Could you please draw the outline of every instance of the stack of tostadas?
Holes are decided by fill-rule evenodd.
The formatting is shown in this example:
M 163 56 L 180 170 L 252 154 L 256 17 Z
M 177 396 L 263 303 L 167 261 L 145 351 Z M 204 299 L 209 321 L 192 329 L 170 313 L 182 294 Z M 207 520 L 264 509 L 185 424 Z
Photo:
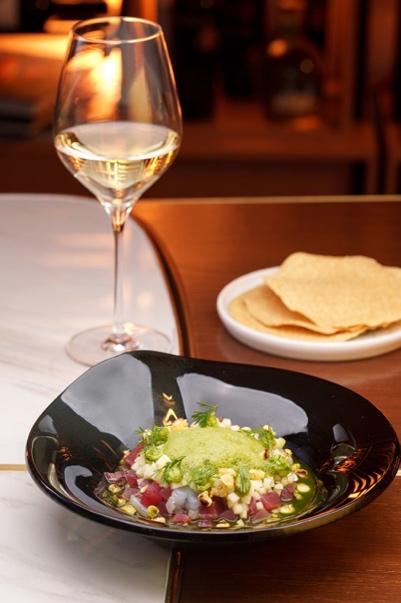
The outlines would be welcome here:
M 289 256 L 275 272 L 267 276 L 261 285 L 246 292 L 233 300 L 229 307 L 230 314 L 237 321 L 256 330 L 281 336 L 314 341 L 344 341 L 352 339 L 367 331 L 384 328 L 401 321 L 401 268 L 384 266 L 374 259 L 363 256 L 327 256 L 298 252 Z

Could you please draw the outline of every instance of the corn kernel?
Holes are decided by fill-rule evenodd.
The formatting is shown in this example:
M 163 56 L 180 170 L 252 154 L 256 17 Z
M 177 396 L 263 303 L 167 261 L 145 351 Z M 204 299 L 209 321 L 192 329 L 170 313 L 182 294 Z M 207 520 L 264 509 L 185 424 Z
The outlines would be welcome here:
M 151 519 L 153 519 L 159 515 L 159 510 L 156 506 L 152 505 L 149 505 L 147 508 L 147 517 Z
M 183 430 L 184 429 L 188 428 L 188 421 L 185 419 L 184 419 L 181 418 L 176 420 L 172 423 L 170 428 L 172 432 L 178 432 Z
M 209 496 L 208 491 L 201 492 L 198 496 L 199 501 L 209 507 L 211 506 L 213 502 L 211 497 Z
M 134 506 L 130 504 L 125 504 L 119 509 L 123 512 L 131 516 L 135 515 L 137 511 L 136 510 Z
M 271 489 L 274 485 L 274 480 L 272 477 L 268 477 L 263 480 L 263 486 L 267 489 Z
M 112 484 L 108 486 L 108 490 L 113 494 L 118 494 L 123 491 L 124 488 L 115 484 Z
M 229 489 L 227 490 L 233 491 L 234 489 L 234 478 L 232 475 L 228 474 L 224 474 L 220 476 L 220 478 L 221 482 Z
M 212 488 L 210 492 L 211 496 L 216 496 L 224 498 L 229 494 L 229 490 L 228 489 L 220 480 L 216 480 L 216 481 L 213 488 Z
M 251 480 L 263 480 L 265 476 L 265 472 L 262 470 L 251 469 L 249 472 Z
M 234 476 L 236 475 L 236 471 L 232 468 L 227 468 L 223 467 L 218 469 L 219 475 L 223 475 L 226 474 Z

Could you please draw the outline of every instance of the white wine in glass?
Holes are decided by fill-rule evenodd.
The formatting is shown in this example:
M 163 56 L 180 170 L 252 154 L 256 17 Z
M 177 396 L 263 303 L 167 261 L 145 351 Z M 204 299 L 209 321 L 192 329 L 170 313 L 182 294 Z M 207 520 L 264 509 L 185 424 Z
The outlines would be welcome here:
M 125 222 L 137 199 L 162 175 L 175 159 L 180 145 L 182 130 L 181 112 L 173 74 L 162 30 L 158 24 L 140 19 L 124 17 L 111 17 L 79 22 L 72 30 L 70 46 L 60 79 L 55 112 L 55 146 L 60 159 L 70 172 L 96 197 L 110 217 L 114 238 L 114 308 L 113 325 L 90 328 L 74 336 L 67 345 L 69 355 L 83 364 L 91 365 L 125 351 L 144 349 L 167 351 L 171 348 L 167 335 L 148 327 L 125 321 L 123 300 L 121 248 Z

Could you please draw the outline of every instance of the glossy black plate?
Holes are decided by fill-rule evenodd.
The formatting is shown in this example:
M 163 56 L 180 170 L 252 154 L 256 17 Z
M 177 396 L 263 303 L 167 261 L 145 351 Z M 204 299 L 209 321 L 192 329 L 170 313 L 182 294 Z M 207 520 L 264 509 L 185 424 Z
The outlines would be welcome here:
M 391 424 L 371 403 L 356 393 L 334 383 L 303 374 L 278 369 L 208 361 L 152 352 L 126 353 L 94 366 L 65 389 L 36 421 L 29 435 L 26 452 L 28 468 L 34 480 L 48 495 L 71 510 L 103 523 L 174 543 L 223 544 L 263 540 L 298 532 L 329 523 L 357 510 L 370 502 L 387 487 L 395 476 L 400 462 L 400 445 Z M 160 422 L 168 409 L 173 407 L 177 415 L 190 418 L 200 400 L 218 405 L 218 414 L 231 418 L 234 423 L 251 426 L 270 423 L 279 436 L 283 436 L 298 458 L 309 465 L 323 482 L 327 492 L 326 500 L 306 516 L 266 528 L 250 528 L 234 531 L 216 529 L 207 531 L 188 527 L 168 527 L 129 517 L 99 501 L 93 493 L 104 471 L 113 471 L 125 449 L 132 448 L 138 439 L 137 430 Z

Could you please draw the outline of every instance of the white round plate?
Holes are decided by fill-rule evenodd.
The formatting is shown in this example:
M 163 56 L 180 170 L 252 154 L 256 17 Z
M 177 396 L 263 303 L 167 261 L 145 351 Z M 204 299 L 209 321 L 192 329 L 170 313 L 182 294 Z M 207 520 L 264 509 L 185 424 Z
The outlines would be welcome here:
M 222 289 L 217 298 L 217 312 L 224 325 L 231 335 L 241 342 L 258 350 L 283 357 L 295 359 L 325 361 L 340 361 L 367 358 L 380 355 L 394 350 L 401 347 L 401 324 L 394 325 L 385 329 L 380 329 L 363 334 L 356 338 L 345 342 L 334 341 L 328 342 L 320 342 L 306 341 L 284 337 L 258 331 L 241 324 L 232 318 L 228 311 L 228 306 L 233 299 L 250 289 L 262 284 L 264 277 L 275 271 L 278 267 L 273 267 L 252 272 L 237 278 L 229 283 Z

